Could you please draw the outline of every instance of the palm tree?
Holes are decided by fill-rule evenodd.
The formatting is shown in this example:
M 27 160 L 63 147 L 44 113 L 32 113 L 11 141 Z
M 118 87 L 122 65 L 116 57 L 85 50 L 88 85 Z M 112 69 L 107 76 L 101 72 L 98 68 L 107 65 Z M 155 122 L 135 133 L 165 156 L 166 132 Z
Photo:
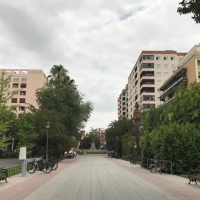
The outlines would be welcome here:
M 52 74 L 50 75 L 46 78 L 50 81 L 48 83 L 51 85 L 56 86 L 57 84 L 60 88 L 61 85 L 65 86 L 67 85 L 74 90 L 76 90 L 76 88 L 75 81 L 72 79 L 67 75 L 68 71 L 69 70 L 65 69 L 62 65 L 55 65 L 51 68 L 50 72 Z

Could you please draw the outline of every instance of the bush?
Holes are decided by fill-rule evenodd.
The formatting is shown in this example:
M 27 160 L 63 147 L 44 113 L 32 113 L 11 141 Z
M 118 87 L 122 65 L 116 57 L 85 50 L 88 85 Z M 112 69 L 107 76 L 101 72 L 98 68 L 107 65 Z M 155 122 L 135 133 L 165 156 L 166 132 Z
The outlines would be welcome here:
M 8 158 L 14 158 L 18 157 L 18 154 L 14 152 L 7 152 L 5 157 Z

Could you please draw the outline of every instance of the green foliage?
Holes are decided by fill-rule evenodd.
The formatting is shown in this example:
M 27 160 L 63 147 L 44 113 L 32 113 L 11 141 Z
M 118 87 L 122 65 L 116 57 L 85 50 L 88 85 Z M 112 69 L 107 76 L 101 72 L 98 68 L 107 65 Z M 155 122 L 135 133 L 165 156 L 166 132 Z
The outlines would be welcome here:
M 106 129 L 105 136 L 106 142 L 106 146 L 109 151 L 116 151 L 116 145 L 118 148 L 118 152 L 121 156 L 122 154 L 122 139 L 125 134 L 130 134 L 134 136 L 135 136 L 135 128 L 132 119 L 127 119 L 126 117 L 122 117 L 110 123 L 109 127 Z M 118 138 L 116 142 L 116 140 L 116 136 L 118 136 Z M 117 144 L 115 143 L 117 142 Z
M 100 139 L 96 130 L 93 130 L 93 132 L 91 132 L 83 138 L 80 142 L 80 148 L 83 149 L 90 149 L 92 141 L 96 144 L 95 145 L 96 149 L 99 149 L 100 143 Z
M 36 146 L 37 142 L 36 142 L 39 135 L 38 134 L 35 130 L 35 121 L 34 114 L 30 113 L 24 113 L 19 120 L 19 127 L 18 138 L 19 136 L 18 150 L 21 147 L 25 146 L 27 150 L 27 155 L 28 157 L 31 156 L 33 150 Z
M 143 152 L 144 160 L 148 158 L 156 157 L 157 158 L 164 158 L 172 161 L 174 166 L 176 169 L 187 170 L 192 167 L 196 167 L 199 162 L 199 144 L 198 140 L 199 140 L 200 116 L 200 83 L 195 83 L 190 84 L 187 88 L 179 88 L 175 93 L 174 99 L 169 103 L 163 105 L 157 108 L 147 111 L 143 112 L 143 120 L 144 126 L 143 133 L 144 133 L 140 144 Z
M 92 138 L 87 136 L 83 138 L 80 142 L 80 147 L 79 145 L 80 149 L 90 149 L 92 140 Z
M 128 133 L 123 136 L 122 137 L 122 146 L 123 154 L 127 155 L 131 155 L 131 154 L 135 153 L 134 142 L 135 144 L 135 137 L 129 133 Z
M 9 91 L 9 95 L 7 95 L 8 89 L 8 87 L 7 87 L 10 83 L 11 75 L 7 76 L 5 71 L 2 70 L 0 73 L 0 135 L 3 137 L 0 137 L 0 147 L 5 147 L 11 144 L 10 139 L 11 138 L 7 136 L 14 136 L 12 135 L 10 130 L 12 129 L 14 122 L 15 124 L 16 115 L 12 112 L 14 107 L 10 107 L 6 106 L 7 101 L 11 99 L 12 97 L 18 93 L 18 91 L 10 92 Z
M 63 154 L 64 151 L 68 150 L 73 147 L 74 143 L 74 139 L 70 136 L 69 135 L 63 123 L 63 119 L 62 114 L 52 110 L 42 109 L 44 110 L 38 110 L 35 114 L 35 130 L 38 134 L 37 141 L 37 145 L 33 150 L 33 154 L 41 156 L 41 155 L 45 155 L 46 150 L 47 138 L 47 134 L 48 136 L 48 148 L 49 156 L 58 157 Z M 46 123 L 50 121 L 50 127 L 48 130 L 46 127 Z
M 193 18 L 196 23 L 200 23 L 200 1 L 198 0 L 183 0 L 178 4 L 182 6 L 177 8 L 179 9 L 177 11 L 180 15 L 183 14 L 187 14 L 191 13 L 193 14 L 192 18 L 192 20 Z
M 83 102 L 83 96 L 79 93 L 74 84 L 74 80 L 70 80 L 70 77 L 66 75 L 67 71 L 62 65 L 58 66 L 54 65 L 51 71 L 52 74 L 46 86 L 36 91 L 37 101 L 40 109 L 44 109 L 53 110 L 61 114 L 64 120 L 63 121 L 65 127 L 68 131 L 69 135 L 74 136 L 78 138 L 79 134 L 79 130 L 83 128 L 83 126 L 88 120 L 93 109 L 92 103 L 88 102 Z
M 172 161 L 174 169 L 176 170 L 177 169 L 185 171 L 189 170 L 189 168 L 195 168 L 198 166 L 200 158 L 200 132 L 196 129 L 195 125 L 191 124 L 188 123 L 184 125 L 181 125 L 174 123 L 173 124 L 160 126 L 151 133 L 151 137 L 150 142 L 151 149 L 154 155 L 154 158 L 158 159 L 163 158 Z
M 5 95 L 5 94 L 8 90 L 7 87 L 10 83 L 11 77 L 11 75 L 7 76 L 5 71 L 3 69 L 0 73 L 0 106 L 5 105 L 9 99 L 11 99 L 14 95 L 18 94 L 19 91 L 15 91 L 9 92 L 9 95 Z

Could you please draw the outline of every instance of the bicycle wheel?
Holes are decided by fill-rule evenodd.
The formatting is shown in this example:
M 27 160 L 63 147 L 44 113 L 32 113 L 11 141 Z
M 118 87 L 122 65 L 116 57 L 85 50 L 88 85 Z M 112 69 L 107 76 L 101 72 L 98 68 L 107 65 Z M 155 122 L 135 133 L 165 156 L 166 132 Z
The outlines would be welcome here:
M 156 167 L 155 166 L 151 166 L 149 169 L 149 170 L 151 173 L 155 173 L 156 171 Z
M 34 163 L 28 163 L 27 167 L 27 171 L 29 174 L 33 174 L 36 170 L 36 167 Z
M 58 167 L 58 162 L 56 161 L 52 161 L 52 170 L 56 170 Z
M 51 172 L 52 168 L 50 164 L 48 163 L 43 163 L 43 170 L 42 171 L 47 174 Z

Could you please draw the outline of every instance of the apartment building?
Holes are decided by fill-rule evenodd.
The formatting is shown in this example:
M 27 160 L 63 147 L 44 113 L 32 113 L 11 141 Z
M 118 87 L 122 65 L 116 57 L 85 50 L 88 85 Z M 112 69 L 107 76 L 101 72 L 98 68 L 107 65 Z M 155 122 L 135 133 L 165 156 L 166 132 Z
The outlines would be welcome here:
M 17 105 L 15 111 L 18 117 L 20 116 L 29 105 L 27 104 L 30 104 L 38 108 L 35 95 L 36 89 L 43 87 L 47 79 L 45 74 L 44 74 L 43 70 L 37 69 L 0 69 L 5 71 L 7 76 L 11 75 L 11 78 L 10 83 L 7 87 L 7 95 L 9 95 L 11 91 L 19 91 L 17 95 L 13 96 L 14 97 L 7 102 L 7 106 Z
M 174 93 L 177 88 L 181 86 L 185 86 L 186 87 L 195 81 L 199 82 L 200 80 L 200 45 L 195 45 L 185 56 L 177 65 L 173 71 L 173 74 L 164 82 L 160 88 L 161 92 L 160 96 L 160 100 L 165 103 L 166 103 L 172 100 L 174 96 Z
M 123 116 L 128 118 L 128 83 L 126 86 L 122 91 L 118 98 L 118 117 L 122 117 Z
M 155 107 L 156 107 L 162 103 L 160 100 L 160 87 L 164 82 L 168 78 L 169 78 L 173 71 L 176 66 L 179 62 L 187 53 L 180 53 L 173 50 L 166 50 L 164 51 L 142 51 L 135 64 L 128 78 L 128 83 L 126 87 L 119 96 L 118 100 L 118 117 L 123 115 L 130 119 L 133 117 L 133 112 L 135 108 L 134 108 L 136 101 L 140 106 L 141 110 L 149 109 Z M 125 97 L 125 112 L 120 113 L 119 105 L 120 107 L 119 99 L 123 98 L 124 92 L 126 92 Z

